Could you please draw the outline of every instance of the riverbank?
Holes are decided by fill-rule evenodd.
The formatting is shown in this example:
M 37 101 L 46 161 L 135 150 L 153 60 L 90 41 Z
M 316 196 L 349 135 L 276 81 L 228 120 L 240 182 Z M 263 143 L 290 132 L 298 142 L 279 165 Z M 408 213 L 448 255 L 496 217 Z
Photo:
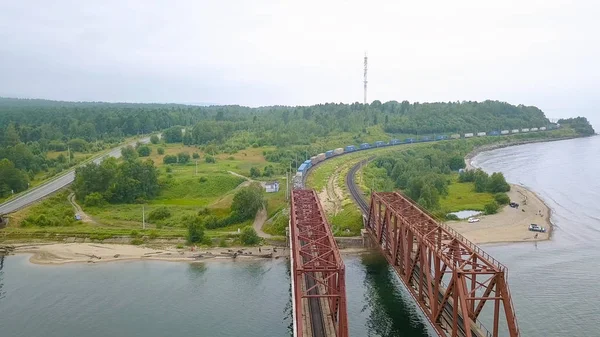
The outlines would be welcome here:
M 550 207 L 534 192 L 521 185 L 510 184 L 511 189 L 507 194 L 511 201 L 520 204 L 519 208 L 514 208 L 505 205 L 497 214 L 477 216 L 481 222 L 470 223 L 466 220 L 460 221 L 449 221 L 448 225 L 476 244 L 511 242 L 521 242 L 550 240 L 552 231 L 551 212 Z M 467 170 L 479 169 L 472 164 L 472 159 L 480 153 L 510 146 L 522 145 L 530 143 L 547 142 L 556 140 L 534 140 L 513 143 L 495 144 L 479 147 L 464 157 Z M 533 232 L 528 230 L 529 224 L 537 224 L 546 228 L 546 233 Z M 571 138 L 565 138 L 557 140 L 565 140 Z
M 550 220 L 550 208 L 533 192 L 520 185 L 511 184 L 511 191 L 506 193 L 512 201 L 520 204 L 519 208 L 513 208 L 509 206 L 504 206 L 497 214 L 477 216 L 481 221 L 470 224 L 467 220 L 459 221 L 450 221 L 446 223 L 471 241 L 477 244 L 508 242 L 522 242 L 547 240 L 551 237 L 552 227 Z M 533 232 L 528 230 L 528 226 L 533 223 L 547 228 L 546 233 Z
M 28 243 L 24 244 L 11 244 L 10 254 L 30 254 L 30 263 L 45 265 L 58 265 L 70 263 L 102 263 L 120 261 L 143 260 L 153 260 L 179 262 L 235 261 L 251 261 L 269 259 L 287 258 L 289 254 L 289 248 L 278 246 L 267 245 L 258 247 L 212 247 L 206 248 L 202 247 L 194 248 L 189 247 L 181 248 L 171 245 L 138 246 L 125 244 L 75 243 Z M 358 247 L 340 249 L 343 255 L 360 254 L 366 250 Z

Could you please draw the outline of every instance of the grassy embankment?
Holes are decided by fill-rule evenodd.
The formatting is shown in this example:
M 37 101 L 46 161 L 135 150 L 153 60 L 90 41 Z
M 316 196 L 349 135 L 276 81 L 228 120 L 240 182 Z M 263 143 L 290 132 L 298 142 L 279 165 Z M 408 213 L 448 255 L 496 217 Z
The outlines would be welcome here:
M 5 238 L 45 237 L 50 238 L 67 236 L 84 237 L 95 239 L 103 239 L 115 236 L 135 236 L 149 235 L 155 238 L 165 238 L 184 237 L 186 233 L 181 221 L 185 216 L 197 214 L 199 210 L 206 209 L 218 218 L 226 217 L 230 212 L 230 208 L 236 189 L 246 184 L 246 179 L 229 173 L 229 171 L 247 176 L 251 167 L 256 167 L 262 170 L 267 164 L 262 154 L 265 148 L 250 148 L 231 155 L 227 154 L 215 155 L 216 163 L 205 162 L 206 155 L 194 147 L 177 144 L 161 145 L 150 145 L 153 153 L 148 158 L 154 161 L 159 171 L 159 179 L 161 186 L 161 191 L 158 197 L 144 205 L 146 217 L 146 231 L 142 231 L 142 204 L 110 204 L 98 207 L 83 207 L 84 211 L 94 219 L 95 223 L 72 222 L 66 217 L 61 221 L 57 221 L 58 226 L 35 227 L 26 227 L 24 220 L 29 216 L 37 216 L 48 213 L 47 209 L 51 208 L 72 213 L 72 206 L 67 199 L 67 192 L 60 192 L 43 201 L 12 215 L 9 225 L 3 232 Z M 268 203 L 267 212 L 270 217 L 286 206 L 285 189 L 277 193 L 264 194 Z M 201 156 L 198 160 L 197 172 L 195 158 L 186 164 L 163 164 L 164 155 L 175 155 L 180 152 L 197 153 Z M 205 231 L 209 237 L 223 237 L 232 235 L 239 228 L 252 224 L 252 220 L 222 228 Z M 152 211 L 161 207 L 166 207 L 172 215 L 166 219 L 152 221 L 148 218 Z M 164 148 L 164 154 L 158 155 L 158 147 Z

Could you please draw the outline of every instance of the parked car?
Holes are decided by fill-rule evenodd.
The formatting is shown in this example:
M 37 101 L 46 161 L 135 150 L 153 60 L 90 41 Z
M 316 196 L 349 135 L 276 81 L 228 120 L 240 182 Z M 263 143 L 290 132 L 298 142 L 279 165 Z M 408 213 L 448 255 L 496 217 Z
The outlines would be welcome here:
M 471 223 L 479 222 L 480 220 L 479 218 L 475 218 L 471 217 L 472 218 L 468 218 L 468 222 Z
M 530 231 L 541 232 L 543 233 L 546 232 L 546 229 L 543 227 L 536 224 L 531 224 L 530 223 L 529 228 Z
M 509 205 L 510 207 L 514 208 L 518 208 L 519 206 L 519 204 L 514 202 L 510 202 Z
M 80 215 L 79 214 L 75 214 L 75 220 L 80 221 L 82 219 Z

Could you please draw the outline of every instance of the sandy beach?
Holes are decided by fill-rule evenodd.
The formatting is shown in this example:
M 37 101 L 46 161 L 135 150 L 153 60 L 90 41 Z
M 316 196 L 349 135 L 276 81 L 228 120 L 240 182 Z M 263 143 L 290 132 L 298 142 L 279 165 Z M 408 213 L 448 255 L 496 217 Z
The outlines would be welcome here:
M 476 216 L 480 219 L 480 222 L 470 223 L 466 220 L 460 221 L 450 221 L 446 223 L 475 244 L 491 243 L 535 241 L 548 240 L 551 236 L 552 228 L 552 224 L 550 220 L 551 210 L 535 193 L 520 185 L 511 184 L 511 190 L 506 194 L 510 197 L 511 202 L 515 202 L 520 205 L 518 209 L 508 206 L 504 206 L 497 214 Z M 472 159 L 481 152 L 490 150 L 501 147 L 497 145 L 496 146 L 480 148 L 474 151 L 465 157 L 466 170 L 478 169 L 472 165 Z M 527 230 L 530 224 L 537 224 L 546 228 L 545 234 Z
M 187 247 L 179 249 L 171 245 L 147 247 L 122 244 L 76 243 L 29 243 L 25 244 L 13 244 L 14 249 L 11 253 L 18 254 L 31 254 L 30 263 L 51 265 L 71 263 L 100 263 L 131 260 L 153 260 L 187 262 L 220 261 L 234 260 L 238 261 L 264 259 L 276 259 L 288 256 L 290 251 L 285 247 L 263 246 L 259 247 L 195 248 Z

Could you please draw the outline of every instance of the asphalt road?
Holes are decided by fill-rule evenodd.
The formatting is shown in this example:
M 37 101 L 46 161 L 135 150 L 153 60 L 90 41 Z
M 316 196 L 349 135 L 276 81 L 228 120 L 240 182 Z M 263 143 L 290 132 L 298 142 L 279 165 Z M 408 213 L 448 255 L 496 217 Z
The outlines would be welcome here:
M 14 199 L 8 201 L 0 205 L 0 214 L 6 214 L 11 213 L 45 197 L 50 194 L 68 185 L 74 181 L 75 175 L 75 168 L 71 168 L 68 173 L 56 179 L 49 181 L 30 190 L 25 192 L 24 194 Z M 146 137 L 118 147 L 113 149 L 105 155 L 94 160 L 95 163 L 99 163 L 109 156 L 117 158 L 121 156 L 121 148 L 127 145 L 135 146 L 137 142 L 144 143 L 149 143 L 151 137 Z

